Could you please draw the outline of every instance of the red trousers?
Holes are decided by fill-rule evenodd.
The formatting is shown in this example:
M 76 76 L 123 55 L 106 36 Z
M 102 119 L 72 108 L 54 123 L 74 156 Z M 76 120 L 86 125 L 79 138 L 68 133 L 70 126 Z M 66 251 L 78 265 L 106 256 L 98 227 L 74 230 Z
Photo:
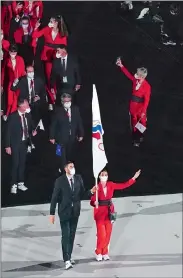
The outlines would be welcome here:
M 54 104 L 55 102 L 55 98 L 53 93 L 51 93 L 50 86 L 50 79 L 52 68 L 52 62 L 46 61 L 44 61 L 44 65 L 46 78 L 47 87 L 48 99 L 49 104 Z
M 17 109 L 17 105 L 19 93 L 19 91 L 17 91 L 15 92 L 10 90 L 10 86 L 8 89 L 7 107 L 6 116 L 7 116 L 12 113 L 16 111 Z
M 112 230 L 112 224 L 110 220 L 106 220 L 102 221 L 96 221 L 97 233 L 97 244 L 95 252 L 98 256 L 98 254 L 104 255 L 108 254 L 108 248 L 110 241 Z
M 141 115 L 143 112 L 143 103 L 130 102 L 130 109 L 131 123 L 132 131 L 135 132 L 136 132 L 136 130 L 135 125 L 139 122 L 146 127 L 147 123 L 147 118 L 145 114 L 141 119 Z

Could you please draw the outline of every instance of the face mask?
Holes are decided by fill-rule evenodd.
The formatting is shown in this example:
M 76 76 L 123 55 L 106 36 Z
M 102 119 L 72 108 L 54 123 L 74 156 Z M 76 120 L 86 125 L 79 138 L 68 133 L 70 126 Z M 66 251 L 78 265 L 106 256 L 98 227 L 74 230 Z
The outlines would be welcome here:
M 71 175 L 73 175 L 71 176 L 75 175 L 75 168 L 73 168 L 69 170 L 70 174 Z
M 28 74 L 27 72 L 27 77 L 31 79 L 35 78 L 34 77 L 34 72 L 29 72 Z
M 13 60 L 16 56 L 16 54 L 10 54 L 10 55 Z
M 106 182 L 108 180 L 108 176 L 101 176 L 100 179 L 101 182 Z
M 27 24 L 22 24 L 22 28 L 24 29 L 28 28 L 29 25 Z
M 49 21 L 48 27 L 53 28 L 54 26 L 54 24 L 50 22 Z
M 29 108 L 28 107 L 25 111 L 25 113 L 30 113 L 31 109 Z
M 67 109 L 71 107 L 71 102 L 66 102 L 65 104 L 64 102 L 64 107 Z
M 137 76 L 137 72 L 134 76 L 136 79 L 140 79 L 138 75 Z
M 61 58 L 61 56 L 57 51 L 56 56 L 56 58 Z
M 1 40 L 3 40 L 4 36 L 5 35 L 1 34 Z

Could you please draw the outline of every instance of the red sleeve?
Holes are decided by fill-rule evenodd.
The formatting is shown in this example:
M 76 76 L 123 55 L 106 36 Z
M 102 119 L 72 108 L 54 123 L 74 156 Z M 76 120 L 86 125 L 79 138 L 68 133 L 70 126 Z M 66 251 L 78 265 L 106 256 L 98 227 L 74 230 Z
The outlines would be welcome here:
M 133 179 L 131 179 L 126 182 L 122 183 L 113 183 L 113 189 L 116 190 L 121 190 L 129 187 L 135 183 L 137 181 Z
M 146 92 L 144 96 L 144 102 L 143 109 L 142 113 L 146 114 L 146 111 L 148 107 L 150 99 L 151 91 L 151 86 L 148 84 L 147 83 Z
M 25 64 L 23 58 L 19 56 L 20 60 L 20 72 L 19 77 L 21 77 L 25 75 L 26 73 L 25 68 Z
M 10 44 L 9 41 L 3 39 L 2 44 L 2 48 L 6 51 L 10 50 L 9 49 Z
M 43 14 L 43 2 L 42 1 L 38 1 L 38 5 L 37 5 L 39 8 L 39 13 L 38 18 L 42 18 Z
M 134 77 L 124 66 L 120 68 L 123 73 L 132 81 L 134 80 Z
M 50 28 L 47 26 L 42 29 L 40 30 L 37 29 L 33 31 L 32 36 L 33 39 L 36 39 L 40 37 L 45 35 L 46 32 L 49 32 Z
M 12 9 L 14 15 L 16 15 L 14 16 L 19 15 L 20 11 L 20 9 L 17 10 L 16 8 L 17 4 L 16 1 L 12 1 Z

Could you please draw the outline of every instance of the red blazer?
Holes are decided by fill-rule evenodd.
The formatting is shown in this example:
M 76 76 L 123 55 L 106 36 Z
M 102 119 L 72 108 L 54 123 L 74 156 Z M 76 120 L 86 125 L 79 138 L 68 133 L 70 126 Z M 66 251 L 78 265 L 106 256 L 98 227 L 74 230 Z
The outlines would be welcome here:
M 132 185 L 137 181 L 133 179 L 131 179 L 126 182 L 122 183 L 116 183 L 109 181 L 108 181 L 106 185 L 107 187 L 107 193 L 105 197 L 101 183 L 98 184 L 98 200 L 107 200 L 112 199 L 114 192 L 114 190 L 121 190 L 131 186 Z M 97 208 L 96 209 L 94 203 L 96 200 L 96 192 L 91 198 L 90 205 L 94 207 L 94 219 L 97 221 L 102 221 L 109 220 L 109 211 L 107 206 L 100 206 Z M 110 208 L 111 211 L 114 212 L 114 205 L 112 204 Z
M 24 61 L 22 57 L 17 55 L 16 58 L 16 65 L 14 70 L 13 71 L 12 63 L 10 57 L 8 57 L 5 70 L 6 73 L 5 73 L 8 77 L 8 87 L 10 87 L 15 79 L 18 78 L 19 78 L 25 75 L 26 74 L 25 70 L 25 66 Z
M 43 5 L 42 1 L 33 1 L 32 7 L 30 11 L 29 6 L 29 1 L 24 1 L 24 14 L 31 17 L 31 19 L 35 19 L 37 20 L 42 18 L 43 14 Z M 37 8 L 39 8 L 38 11 L 37 13 Z
M 44 28 L 40 30 L 34 30 L 34 31 L 32 35 L 33 39 L 36 39 L 42 36 L 44 36 L 45 41 L 45 45 L 46 43 L 53 44 L 62 44 L 67 45 L 67 37 L 60 37 L 62 36 L 58 33 L 54 41 L 52 38 L 52 34 L 51 36 L 52 28 L 51 28 L 47 26 L 47 27 Z M 48 46 L 44 45 L 44 47 L 41 56 L 41 60 L 48 61 L 52 61 L 56 52 L 55 49 L 52 48 Z
M 136 89 L 136 87 L 138 80 L 123 66 L 121 69 L 121 70 L 133 83 L 133 88 L 132 95 L 139 96 L 137 97 L 142 97 L 144 98 L 144 102 L 142 103 L 140 103 L 141 108 L 141 113 L 145 113 L 146 115 L 147 108 L 149 104 L 151 92 L 151 87 L 149 83 L 145 80 L 143 82 L 139 88 L 140 89 Z M 133 107 L 134 107 L 134 102 L 131 102 Z M 139 103 L 138 103 L 136 103 L 138 107 Z M 131 104 L 130 105 L 131 107 Z
M 17 44 L 22 44 L 22 38 L 24 34 L 23 29 L 22 27 L 18 28 L 14 33 L 14 39 Z M 31 44 L 32 46 L 32 41 Z

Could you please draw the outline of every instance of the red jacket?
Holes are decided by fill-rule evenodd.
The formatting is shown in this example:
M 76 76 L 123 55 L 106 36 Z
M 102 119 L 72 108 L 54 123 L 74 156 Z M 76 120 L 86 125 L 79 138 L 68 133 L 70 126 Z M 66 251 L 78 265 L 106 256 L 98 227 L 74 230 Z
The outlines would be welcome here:
M 133 88 L 132 95 L 139 96 L 137 97 L 142 97 L 144 98 L 144 102 L 142 103 L 140 103 L 141 109 L 141 113 L 145 113 L 146 114 L 147 109 L 150 99 L 151 91 L 151 87 L 149 83 L 145 80 L 143 82 L 139 88 L 137 90 L 136 88 L 138 81 L 124 66 L 121 69 L 121 70 L 133 83 Z M 130 107 L 132 103 L 132 109 L 134 109 L 134 101 L 133 104 L 131 101 Z M 139 103 L 137 103 L 137 106 L 139 106 Z
M 33 3 L 31 9 L 29 9 L 29 1 L 24 1 L 24 15 L 30 16 L 32 18 L 30 19 L 35 19 L 37 20 L 42 18 L 43 14 L 43 5 L 42 1 L 33 1 Z
M 14 33 L 14 39 L 17 44 L 22 44 L 22 38 L 24 34 L 23 29 L 22 27 L 18 28 Z M 33 45 L 33 40 L 31 40 L 30 44 Z M 31 33 L 30 34 L 31 36 Z
M 12 8 L 13 14 L 14 16 L 21 15 L 23 13 L 24 7 L 21 8 L 16 10 L 17 2 L 18 1 L 12 1 Z
M 107 200 L 112 199 L 114 192 L 114 190 L 121 190 L 131 186 L 132 185 L 137 181 L 133 179 L 131 179 L 126 182 L 122 183 L 116 183 L 109 181 L 108 181 L 106 185 L 107 187 L 107 193 L 105 197 L 104 192 L 101 183 L 98 184 L 98 200 Z M 107 206 L 100 206 L 97 208 L 96 209 L 94 204 L 96 200 L 96 192 L 91 198 L 90 205 L 94 207 L 94 219 L 97 221 L 101 221 L 108 220 L 109 218 L 109 210 Z M 110 210 L 114 212 L 114 205 L 112 204 L 110 208 Z
M 52 48 L 46 45 L 46 43 L 53 44 L 62 44 L 67 45 L 67 37 L 60 37 L 62 36 L 58 33 L 55 39 L 53 41 L 51 33 L 52 32 L 52 28 L 48 27 L 46 27 L 40 30 L 34 30 L 34 31 L 32 35 L 33 39 L 36 39 L 44 35 L 45 43 L 41 56 L 41 60 L 48 61 L 52 61 L 56 52 L 55 49 Z

